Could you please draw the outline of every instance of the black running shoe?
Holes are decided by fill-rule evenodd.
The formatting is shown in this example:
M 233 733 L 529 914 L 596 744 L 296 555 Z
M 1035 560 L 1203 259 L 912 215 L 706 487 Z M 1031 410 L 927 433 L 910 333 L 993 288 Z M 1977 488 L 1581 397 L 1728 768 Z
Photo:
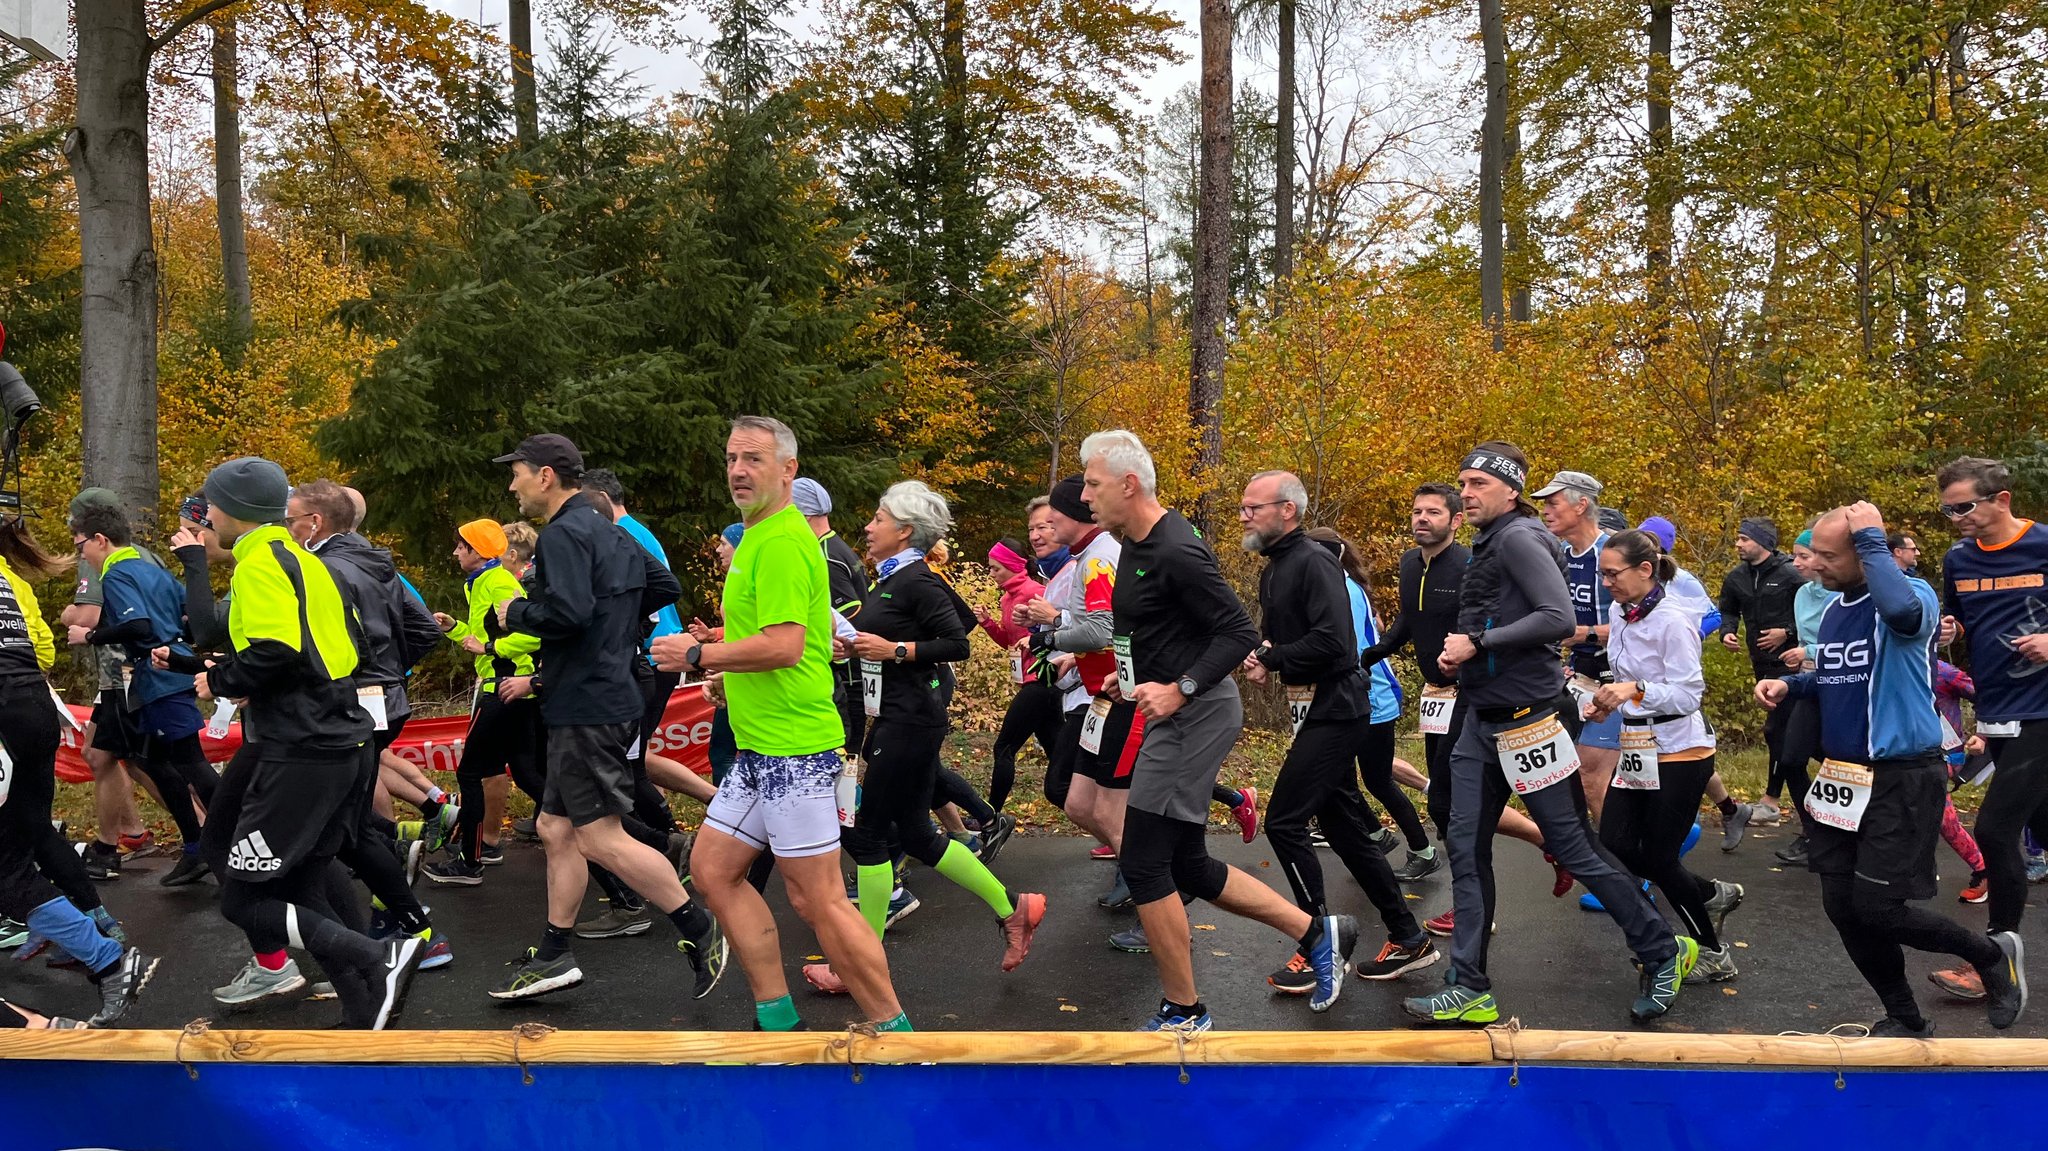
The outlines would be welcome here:
M 720 926 L 707 911 L 705 917 L 708 927 L 695 938 L 678 939 L 677 946 L 689 959 L 695 971 L 692 999 L 701 999 L 707 996 L 721 979 L 729 958 L 729 945 Z
M 108 970 L 94 977 L 99 986 L 103 1008 L 88 1021 L 90 1026 L 97 1028 L 111 1026 L 123 1016 L 140 996 L 153 976 L 161 960 L 144 954 L 139 949 L 131 947 L 125 950 L 119 960 Z
M 161 886 L 174 887 L 187 885 L 198 882 L 210 873 L 209 865 L 196 853 L 182 853 L 177 863 L 160 881 Z

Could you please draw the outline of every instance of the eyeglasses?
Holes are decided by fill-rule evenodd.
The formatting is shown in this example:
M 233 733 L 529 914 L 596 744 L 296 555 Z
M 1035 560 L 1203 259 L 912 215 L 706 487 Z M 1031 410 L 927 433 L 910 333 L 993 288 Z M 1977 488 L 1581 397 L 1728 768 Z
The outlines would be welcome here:
M 317 518 L 321 513 L 302 513 L 296 516 L 290 515 L 286 516 L 283 522 L 288 524 L 301 519 L 310 518 Z
M 1996 497 L 1994 495 L 1956 504 L 1944 503 L 1940 504 L 1940 511 L 1949 519 L 1959 519 L 1969 516 L 1983 503 Z
M 1256 513 L 1260 508 L 1278 506 L 1291 502 L 1286 500 L 1278 500 L 1259 503 L 1248 503 L 1240 504 L 1239 510 L 1241 518 L 1248 518 Z

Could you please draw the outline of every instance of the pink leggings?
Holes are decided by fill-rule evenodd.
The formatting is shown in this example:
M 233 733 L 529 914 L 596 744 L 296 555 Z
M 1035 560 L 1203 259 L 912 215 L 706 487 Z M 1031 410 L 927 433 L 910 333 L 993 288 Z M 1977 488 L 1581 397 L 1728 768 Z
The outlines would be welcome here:
M 1944 839 L 1970 869 L 1974 875 L 1982 873 L 1985 869 L 1984 858 L 1970 832 L 1963 827 L 1951 800 L 1946 800 L 1944 809 L 1941 830 Z

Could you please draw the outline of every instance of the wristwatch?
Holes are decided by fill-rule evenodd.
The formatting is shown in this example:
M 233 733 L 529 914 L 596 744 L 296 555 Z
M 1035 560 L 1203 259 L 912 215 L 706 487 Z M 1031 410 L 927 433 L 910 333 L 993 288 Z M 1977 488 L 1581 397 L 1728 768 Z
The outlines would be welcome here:
M 1199 683 L 1190 676 L 1183 676 L 1177 682 L 1177 687 L 1184 697 L 1192 698 L 1199 693 Z
M 908 649 L 906 644 L 902 643 L 896 643 L 894 650 L 894 658 L 895 662 L 900 663 L 904 662 L 908 657 Z
M 1475 649 L 1484 650 L 1486 632 L 1483 630 L 1468 633 L 1468 637 L 1474 645 Z
M 685 659 L 690 668 L 701 671 L 701 663 L 703 644 L 699 643 L 692 646 L 686 653 Z

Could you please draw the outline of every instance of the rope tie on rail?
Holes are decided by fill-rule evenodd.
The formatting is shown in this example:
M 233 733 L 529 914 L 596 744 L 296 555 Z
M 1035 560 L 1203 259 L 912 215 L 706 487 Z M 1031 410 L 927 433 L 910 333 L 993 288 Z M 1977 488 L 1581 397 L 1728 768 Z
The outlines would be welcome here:
M 856 1056 L 855 1041 L 856 1037 L 875 1039 L 880 1035 L 872 1022 L 858 1021 L 849 1024 L 844 1037 L 832 1041 L 829 1049 L 844 1053 L 851 1075 L 851 1081 L 856 1084 L 863 1083 L 863 1075 Z
M 190 1080 L 196 1081 L 199 1077 L 197 1065 L 182 1058 L 182 1047 L 187 1038 L 200 1039 L 210 1031 L 210 1019 L 200 1018 L 189 1022 L 181 1029 L 174 1050 L 174 1060 L 184 1066 Z
M 1501 1039 L 1505 1040 L 1510 1066 L 1509 1087 L 1519 1087 L 1519 1056 L 1516 1048 L 1515 1035 L 1524 1028 L 1518 1017 L 1511 1016 L 1506 1022 L 1489 1026 L 1486 1030 L 1497 1051 Z
M 1844 1023 L 1833 1026 L 1821 1033 L 1814 1033 L 1791 1030 L 1776 1033 L 1781 1037 L 1824 1037 L 1830 1040 L 1836 1053 L 1835 1086 L 1838 1091 L 1847 1088 L 1842 1066 L 1845 1062 L 1842 1057 L 1843 1050 L 1841 1041 L 1845 1036 L 1852 1039 L 1870 1037 L 1870 1027 L 1861 1023 Z
M 522 1085 L 531 1086 L 534 1082 L 534 1078 L 521 1052 L 521 1042 L 527 1040 L 538 1041 L 555 1032 L 556 1027 L 538 1022 L 524 1022 L 513 1029 L 513 1047 L 512 1056 L 521 1073 Z

